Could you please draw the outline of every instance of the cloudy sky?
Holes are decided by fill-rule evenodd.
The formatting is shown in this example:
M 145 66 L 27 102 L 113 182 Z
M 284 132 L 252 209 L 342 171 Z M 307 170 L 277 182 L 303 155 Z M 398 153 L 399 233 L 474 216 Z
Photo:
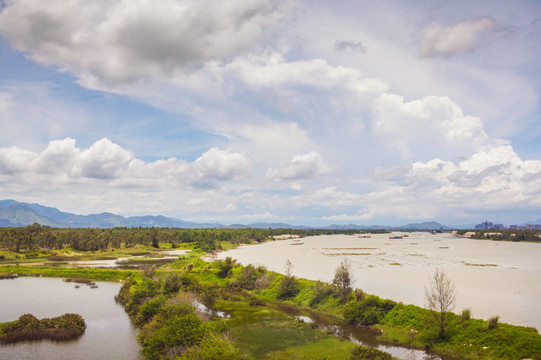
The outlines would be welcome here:
M 258 221 L 313 225 L 357 223 L 393 225 L 432 220 L 451 225 L 476 223 L 487 219 L 511 225 L 541 218 L 541 3 L 536 0 L 474 0 L 439 1 L 367 0 L 358 1 L 230 0 L 0 0 L 0 198 L 39 203 L 79 214 L 110 212 L 125 215 L 161 214 L 188 220 L 250 223 Z

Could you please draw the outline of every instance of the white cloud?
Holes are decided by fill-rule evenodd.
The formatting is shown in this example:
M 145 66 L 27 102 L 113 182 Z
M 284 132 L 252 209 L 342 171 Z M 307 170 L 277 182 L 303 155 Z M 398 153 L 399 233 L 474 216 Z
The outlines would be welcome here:
M 463 21 L 450 26 L 444 26 L 438 23 L 433 23 L 423 29 L 422 37 L 419 41 L 419 54 L 424 57 L 432 57 L 436 56 L 449 57 L 472 51 L 476 49 L 494 37 L 501 27 L 493 20 L 485 17 L 480 19 Z
M 392 191 L 397 197 L 393 202 L 407 200 L 412 203 L 411 208 L 416 207 L 430 209 L 437 213 L 439 205 L 445 211 L 450 211 L 455 207 L 467 210 L 522 207 L 527 206 L 539 206 L 538 194 L 541 193 L 541 161 L 537 160 L 524 161 L 516 154 L 511 146 L 500 146 L 479 151 L 467 159 L 454 162 L 435 159 L 425 163 L 418 162 L 401 169 L 378 170 L 377 177 L 380 181 L 385 179 L 388 185 L 384 191 Z M 436 216 L 434 212 L 425 217 Z M 371 195 L 382 194 L 382 190 Z
M 250 159 L 245 154 L 222 150 L 215 148 L 211 148 L 195 161 L 192 166 L 198 173 L 198 178 L 203 179 L 208 178 L 222 180 L 232 180 L 248 169 L 251 163 Z
M 286 180 L 292 180 L 311 179 L 327 173 L 331 171 L 331 167 L 325 163 L 324 158 L 317 151 L 312 151 L 306 154 L 294 156 L 291 160 L 276 169 L 269 169 L 266 176 L 273 179 Z
M 181 184 L 195 185 L 202 184 L 208 185 L 216 181 L 224 181 L 231 180 L 246 171 L 251 163 L 249 159 L 245 154 L 237 152 L 212 148 L 203 154 L 195 161 L 191 163 L 173 158 L 159 160 L 152 162 L 146 162 L 135 158 L 133 153 L 127 150 L 105 138 L 98 141 L 86 149 L 78 148 L 74 139 L 68 138 L 62 140 L 51 141 L 47 147 L 39 153 L 16 147 L 8 147 L 0 148 L 0 169 L 4 184 L 15 181 L 32 182 L 45 181 L 51 183 L 94 180 L 109 186 L 159 186 Z
M 0 31 L 15 49 L 28 53 L 37 63 L 58 65 L 84 77 L 97 77 L 106 82 L 121 82 L 170 73 L 177 68 L 207 60 L 233 56 L 261 38 L 266 28 L 272 25 L 289 10 L 291 2 L 280 0 L 250 0 L 240 3 L 233 0 L 216 1 L 206 0 L 193 1 L 181 0 L 165 0 L 158 3 L 148 0 L 118 0 L 114 1 L 54 0 L 44 1 L 19 0 L 7 2 L 0 15 Z

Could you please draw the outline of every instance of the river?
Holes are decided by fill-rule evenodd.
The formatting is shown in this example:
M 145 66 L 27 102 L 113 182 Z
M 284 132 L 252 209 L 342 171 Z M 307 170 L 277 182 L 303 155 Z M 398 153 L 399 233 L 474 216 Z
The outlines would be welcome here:
M 456 286 L 457 296 L 456 313 L 466 308 L 471 308 L 473 317 L 486 319 L 497 314 L 502 322 L 541 329 L 541 312 L 538 307 L 541 296 L 541 244 L 487 241 L 457 238 L 450 234 L 432 234 L 418 231 L 400 239 L 390 239 L 389 234 L 372 234 L 370 238 L 360 238 L 354 235 L 332 235 L 308 237 L 296 240 L 281 240 L 254 245 L 242 246 L 219 254 L 218 258 L 233 257 L 243 264 L 264 265 L 270 270 L 284 273 L 285 260 L 290 259 L 294 265 L 293 275 L 314 280 L 331 281 L 335 270 L 343 259 L 348 258 L 352 263 L 355 286 L 368 293 L 408 304 L 424 306 L 424 291 L 430 276 L 436 268 L 445 270 Z
M 72 360 L 97 359 L 142 359 L 139 353 L 140 348 L 136 341 L 137 330 L 131 323 L 129 318 L 122 307 L 114 301 L 114 297 L 119 291 L 121 284 L 110 282 L 96 282 L 98 288 L 92 288 L 81 284 L 77 289 L 74 283 L 69 283 L 57 278 L 40 278 L 27 277 L 10 280 L 0 280 L 0 322 L 16 320 L 21 314 L 30 313 L 39 318 L 48 317 L 54 317 L 67 313 L 79 313 L 85 320 L 87 328 L 83 336 L 76 340 L 64 342 L 42 341 L 33 341 L 4 345 L 0 345 L 0 359 L 36 359 L 49 360 L 68 359 Z

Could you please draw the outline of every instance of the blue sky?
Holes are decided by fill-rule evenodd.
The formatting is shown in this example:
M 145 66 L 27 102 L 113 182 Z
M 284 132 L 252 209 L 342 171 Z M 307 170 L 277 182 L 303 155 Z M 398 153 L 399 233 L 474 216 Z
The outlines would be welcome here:
M 393 225 L 433 220 L 452 225 L 469 224 L 487 220 L 510 224 L 541 219 L 541 135 L 539 98 L 541 87 L 541 4 L 537 1 L 299 1 L 276 0 L 218 1 L 82 0 L 4 1 L 0 13 L 0 198 L 38 203 L 81 214 L 109 211 L 124 215 L 161 214 L 194 221 L 219 221 L 224 223 L 279 222 L 313 225 L 344 223 Z

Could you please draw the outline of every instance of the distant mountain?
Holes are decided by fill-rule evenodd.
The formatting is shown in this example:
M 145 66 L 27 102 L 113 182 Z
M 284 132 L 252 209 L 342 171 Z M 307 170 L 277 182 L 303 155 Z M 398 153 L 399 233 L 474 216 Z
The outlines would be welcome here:
M 36 223 L 49 226 L 78 228 L 89 227 L 107 228 L 116 227 L 168 227 L 191 228 L 212 228 L 225 227 L 224 225 L 215 223 L 200 223 L 190 222 L 178 219 L 161 216 L 143 216 L 125 217 L 107 212 L 99 214 L 83 215 L 79 215 L 63 212 L 55 208 L 48 207 L 37 204 L 31 204 L 9 200 L 0 200 L 0 227 L 17 226 L 24 226 Z
M 35 223 L 55 227 L 69 227 L 73 228 L 94 227 L 100 228 L 123 227 L 165 227 L 188 228 L 224 228 L 241 229 L 246 228 L 275 229 L 279 228 L 305 230 L 313 229 L 344 230 L 348 229 L 359 230 L 379 229 L 388 230 L 398 229 L 403 230 L 449 230 L 450 228 L 437 222 L 414 223 L 398 227 L 375 225 L 368 226 L 355 224 L 341 225 L 334 224 L 329 226 L 317 227 L 312 227 L 301 225 L 293 225 L 285 223 L 268 223 L 264 222 L 252 223 L 247 225 L 239 224 L 226 225 L 218 223 L 200 223 L 162 216 L 139 216 L 125 217 L 107 212 L 98 214 L 84 215 L 78 215 L 61 211 L 55 208 L 45 206 L 38 204 L 32 204 L 10 200 L 0 200 L 0 227 L 19 226 L 25 226 Z
M 430 222 L 416 223 L 413 223 L 405 225 L 399 227 L 399 229 L 406 230 L 450 230 L 451 228 L 434 221 Z

